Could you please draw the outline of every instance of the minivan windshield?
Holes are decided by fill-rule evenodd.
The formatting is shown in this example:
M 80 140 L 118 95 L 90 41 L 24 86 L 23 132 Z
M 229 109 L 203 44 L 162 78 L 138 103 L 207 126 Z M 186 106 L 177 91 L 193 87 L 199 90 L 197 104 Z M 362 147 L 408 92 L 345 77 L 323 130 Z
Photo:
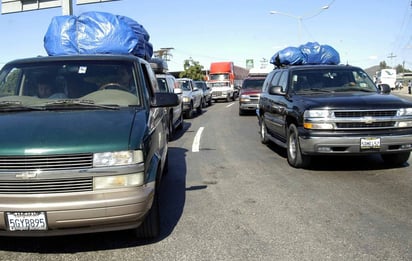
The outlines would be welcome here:
M 126 63 L 102 61 L 52 61 L 54 62 L 13 63 L 5 66 L 0 73 L 0 103 L 8 105 L 3 107 L 12 106 L 16 107 L 16 103 L 22 106 L 50 106 L 52 103 L 54 108 L 61 106 L 81 106 L 89 108 L 94 105 L 127 106 L 140 106 L 140 94 L 132 64 Z

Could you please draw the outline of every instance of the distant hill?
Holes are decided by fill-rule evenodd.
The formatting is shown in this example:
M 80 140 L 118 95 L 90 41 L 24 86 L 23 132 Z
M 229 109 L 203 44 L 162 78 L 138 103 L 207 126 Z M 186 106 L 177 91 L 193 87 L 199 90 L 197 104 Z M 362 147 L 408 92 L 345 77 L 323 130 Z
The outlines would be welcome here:
M 364 69 L 367 74 L 373 79 L 373 77 L 376 73 L 376 72 L 380 70 L 380 66 L 378 65 L 377 65 Z

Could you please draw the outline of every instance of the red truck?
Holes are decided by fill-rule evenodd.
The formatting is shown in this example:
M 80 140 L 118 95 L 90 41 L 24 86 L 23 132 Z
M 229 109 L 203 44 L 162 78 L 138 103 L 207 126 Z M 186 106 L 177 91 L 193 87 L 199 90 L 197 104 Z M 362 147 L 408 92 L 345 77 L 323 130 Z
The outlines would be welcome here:
M 214 101 L 219 100 L 227 100 L 225 101 L 235 100 L 238 95 L 237 82 L 240 81 L 247 76 L 248 70 L 241 67 L 235 66 L 233 62 L 213 62 L 210 66 L 210 70 L 208 79 L 207 84 L 212 90 L 212 98 Z

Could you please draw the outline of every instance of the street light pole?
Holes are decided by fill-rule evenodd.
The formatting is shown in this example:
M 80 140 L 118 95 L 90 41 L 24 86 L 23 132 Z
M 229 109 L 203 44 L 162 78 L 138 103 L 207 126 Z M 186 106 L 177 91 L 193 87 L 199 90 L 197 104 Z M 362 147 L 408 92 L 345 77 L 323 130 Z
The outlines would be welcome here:
M 270 14 L 275 14 L 287 16 L 292 18 L 297 19 L 298 23 L 298 41 L 301 42 L 302 29 L 302 25 L 303 19 L 309 19 L 314 17 L 318 15 L 322 12 L 330 7 L 330 5 L 326 5 L 322 7 L 316 13 L 309 15 L 302 16 L 298 16 L 287 13 L 276 11 L 270 11 Z

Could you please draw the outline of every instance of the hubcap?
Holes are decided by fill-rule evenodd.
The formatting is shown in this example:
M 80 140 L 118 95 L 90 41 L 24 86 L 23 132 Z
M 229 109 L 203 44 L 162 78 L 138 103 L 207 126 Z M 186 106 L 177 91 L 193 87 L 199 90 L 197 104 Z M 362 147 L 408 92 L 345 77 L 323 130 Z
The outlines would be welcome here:
M 289 138 L 289 153 L 292 159 L 295 159 L 296 155 L 296 140 L 294 134 L 292 134 Z

